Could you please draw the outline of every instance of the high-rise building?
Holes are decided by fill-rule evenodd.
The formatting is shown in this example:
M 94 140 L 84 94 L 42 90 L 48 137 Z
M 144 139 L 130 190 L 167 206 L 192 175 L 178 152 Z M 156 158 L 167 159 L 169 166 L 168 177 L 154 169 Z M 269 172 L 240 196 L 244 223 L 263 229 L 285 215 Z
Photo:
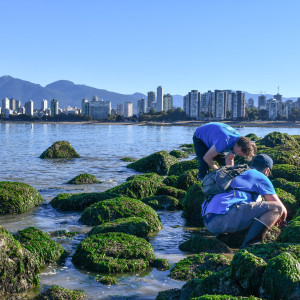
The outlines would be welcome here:
M 10 109 L 13 111 L 17 110 L 16 109 L 16 100 L 13 98 L 11 98 L 10 101 Z
M 236 91 L 237 97 L 237 118 L 244 118 L 245 116 L 246 99 L 245 93 L 242 93 L 242 91 Z
M 18 110 L 21 106 L 21 101 L 20 100 L 16 100 L 16 109 Z
M 277 118 L 278 114 L 278 103 L 277 99 L 273 98 L 275 99 L 270 99 L 267 101 L 268 115 L 269 119 L 272 119 L 273 120 Z
M 124 116 L 124 103 L 121 103 L 117 105 L 117 114 L 121 116 Z
M 254 108 L 254 99 L 253 98 L 249 98 L 247 101 L 247 108 Z
M 163 90 L 161 86 L 157 87 L 157 98 L 156 111 L 159 112 L 163 111 Z
M 225 118 L 226 98 L 226 93 L 223 91 L 219 90 L 215 90 L 215 118 L 221 120 Z
M 137 114 L 143 114 L 147 112 L 147 100 L 143 98 L 139 100 L 138 99 L 137 106 Z
M 187 94 L 184 98 L 184 110 L 189 117 L 193 118 L 197 118 L 201 115 L 199 113 L 200 109 L 200 106 L 201 96 L 200 92 L 197 91 L 199 90 L 193 90 Z
M 214 117 L 215 115 L 215 93 L 208 90 L 208 92 L 201 94 L 200 109 L 200 115 L 201 113 L 205 116 L 203 117 Z
M 279 115 L 280 113 L 280 116 L 283 112 L 282 100 L 282 96 L 279 92 L 275 95 L 274 95 L 273 99 L 276 99 L 277 101 L 277 109 Z
M 166 112 L 171 109 L 173 108 L 173 96 L 169 94 L 167 94 L 163 96 L 163 110 Z
M 262 109 L 266 110 L 267 104 L 266 106 L 267 101 L 266 100 L 266 96 L 264 95 L 260 95 L 258 98 L 258 107 L 261 111 Z
M 83 100 L 82 98 L 82 115 L 89 115 L 89 104 L 88 99 L 84 98 Z
M 10 100 L 9 99 L 5 97 L 2 101 L 2 111 L 7 110 L 5 109 L 10 109 Z
M 147 97 L 148 103 L 148 110 L 150 110 L 152 106 L 152 103 L 156 103 L 155 102 L 156 93 L 154 91 L 150 91 L 149 93 L 148 91 L 148 99 Z
M 51 102 L 51 115 L 54 116 L 58 115 L 59 104 L 58 100 L 53 99 Z
M 103 119 L 107 117 L 111 112 L 111 103 L 110 101 L 98 100 L 100 99 L 96 96 L 93 96 L 91 101 L 89 104 L 89 115 L 94 119 Z
M 44 99 L 41 101 L 41 109 L 42 111 L 46 111 L 48 108 L 48 100 Z
M 124 106 L 124 117 L 127 118 L 132 117 L 133 115 L 133 103 L 131 102 L 126 102 Z
M 25 103 L 24 108 L 25 106 L 25 115 L 29 116 L 33 116 L 33 102 L 34 101 L 30 100 L 29 101 Z

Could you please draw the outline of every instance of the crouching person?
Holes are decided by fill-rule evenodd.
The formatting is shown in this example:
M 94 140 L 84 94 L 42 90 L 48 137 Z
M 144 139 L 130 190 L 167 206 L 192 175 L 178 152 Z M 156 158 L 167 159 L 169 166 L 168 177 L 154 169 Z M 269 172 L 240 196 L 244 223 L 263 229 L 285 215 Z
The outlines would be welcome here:
M 265 236 L 266 232 L 274 225 L 278 222 L 284 222 L 287 216 L 287 210 L 276 194 L 275 190 L 271 181 L 267 178 L 271 171 L 273 164 L 272 158 L 265 154 L 259 154 L 253 160 L 251 164 L 251 169 L 246 171 L 234 179 L 234 188 L 227 193 L 221 193 L 213 196 L 211 200 L 207 199 L 202 206 L 202 213 L 205 227 L 211 232 L 217 235 L 224 233 L 231 233 L 250 228 L 240 248 L 245 248 L 261 242 Z M 262 201 L 261 195 L 266 200 Z

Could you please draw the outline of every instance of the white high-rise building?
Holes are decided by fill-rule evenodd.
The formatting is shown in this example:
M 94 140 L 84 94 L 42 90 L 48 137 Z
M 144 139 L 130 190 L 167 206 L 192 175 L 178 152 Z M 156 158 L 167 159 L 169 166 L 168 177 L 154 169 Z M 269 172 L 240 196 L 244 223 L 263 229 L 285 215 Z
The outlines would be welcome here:
M 29 116 L 33 116 L 33 102 L 32 100 L 28 100 L 30 101 L 26 102 L 24 106 L 25 106 L 25 115 Z
M 124 106 L 124 117 L 127 118 L 132 117 L 133 115 L 133 103 L 131 102 L 126 102 Z
M 223 91 L 216 91 L 216 95 L 215 112 L 215 117 L 218 119 L 224 119 L 225 117 L 225 92 Z
M 137 106 L 137 114 L 143 114 L 147 112 L 147 100 L 143 98 L 139 100 L 138 99 Z
M 111 103 L 110 101 L 98 100 L 100 99 L 96 96 L 94 96 L 89 104 L 89 115 L 94 119 L 103 119 L 107 117 L 108 117 L 109 114 L 111 114 Z
M 10 109 L 10 100 L 9 99 L 5 97 L 2 101 L 2 111 L 5 111 L 6 109 Z
M 173 108 L 173 96 L 169 94 L 167 94 L 163 96 L 163 110 L 166 112 L 171 109 Z
M 121 116 L 124 116 L 124 103 L 121 103 L 117 105 L 117 114 Z
M 273 119 L 273 120 L 277 118 L 278 114 L 278 103 L 277 99 L 269 99 L 268 101 L 267 99 L 268 115 L 269 119 Z
M 48 100 L 44 99 L 41 101 L 41 109 L 42 111 L 46 111 L 48 108 Z
M 156 111 L 159 112 L 163 111 L 163 90 L 161 86 L 157 87 L 157 100 Z

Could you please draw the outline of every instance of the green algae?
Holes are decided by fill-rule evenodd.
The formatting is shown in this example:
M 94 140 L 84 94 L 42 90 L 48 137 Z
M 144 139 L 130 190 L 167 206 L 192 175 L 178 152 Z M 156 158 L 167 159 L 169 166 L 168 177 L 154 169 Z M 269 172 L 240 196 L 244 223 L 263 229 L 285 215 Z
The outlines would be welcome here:
M 295 196 L 285 191 L 278 188 L 275 188 L 276 193 L 279 198 L 282 202 L 286 208 L 288 213 L 288 218 L 290 219 L 294 218 L 297 212 L 297 208 L 299 207 L 299 203 L 297 203 Z
M 178 188 L 186 191 L 192 186 L 198 182 L 198 173 L 199 173 L 198 169 L 193 169 L 186 171 L 178 177 L 176 184 L 177 189 Z
M 82 173 L 84 174 L 80 174 L 69 181 L 66 183 L 71 184 L 90 184 L 99 183 L 95 176 L 87 173 Z
M 299 144 L 296 139 L 295 139 L 291 136 L 285 133 L 275 132 L 271 132 L 273 133 L 268 134 L 262 138 L 259 142 L 260 145 L 264 145 L 268 147 L 275 147 L 279 145 L 282 145 L 290 147 L 297 148 L 299 147 Z
M 168 186 L 175 187 L 176 187 L 177 180 L 179 176 L 171 175 L 172 176 L 167 176 L 163 181 L 164 184 Z
M 189 160 L 176 163 L 171 166 L 169 170 L 168 175 L 169 176 L 173 175 L 178 176 L 182 175 L 184 172 L 193 169 L 197 169 L 198 167 L 198 161 L 194 159 L 193 160 Z
M 105 275 L 97 275 L 95 278 L 95 280 L 103 284 L 104 285 L 113 285 L 117 284 L 118 280 L 115 276 Z
M 153 261 L 153 267 L 160 271 L 165 271 L 170 269 L 171 267 L 170 263 L 167 260 L 167 259 L 158 258 Z
M 65 141 L 57 141 L 40 155 L 40 158 L 45 159 L 67 158 L 79 158 L 80 156 L 71 145 L 69 142 Z
M 36 300 L 82 300 L 86 299 L 86 297 L 85 293 L 79 290 L 72 290 L 61 287 L 54 285 L 56 286 L 52 286 L 45 291 L 37 297 L 36 296 Z
M 295 243 L 300 243 L 300 215 L 289 222 L 288 224 L 283 230 L 280 236 L 279 240 L 280 242 Z
M 283 178 L 289 181 L 291 181 L 300 182 L 300 166 L 296 166 L 285 164 L 277 164 L 279 165 L 274 165 L 272 169 L 272 173 L 274 178 Z
M 296 195 L 296 191 L 300 186 L 300 182 L 295 182 L 289 181 L 285 179 L 281 178 L 276 178 L 272 180 L 272 183 L 275 188 L 279 188 L 293 195 Z
M 144 203 L 148 205 L 154 209 L 155 210 L 176 210 L 179 206 L 179 200 L 171 196 L 165 195 L 157 195 L 153 196 L 147 197 L 141 200 Z
M 186 191 L 174 187 L 166 186 L 167 185 L 163 186 L 158 187 L 158 188 L 155 195 L 165 195 L 173 197 L 181 201 L 184 198 Z
M 166 290 L 164 291 L 160 291 L 156 297 L 155 300 L 180 300 L 181 290 L 177 288 L 173 288 L 173 289 Z
M 256 141 L 255 142 L 261 139 L 262 138 L 259 138 L 256 134 L 252 133 L 250 133 L 244 136 L 248 138 L 252 141 Z
M 181 158 L 188 158 L 189 154 L 187 152 L 178 150 L 171 150 L 173 151 L 169 152 L 169 154 L 175 157 L 180 159 Z

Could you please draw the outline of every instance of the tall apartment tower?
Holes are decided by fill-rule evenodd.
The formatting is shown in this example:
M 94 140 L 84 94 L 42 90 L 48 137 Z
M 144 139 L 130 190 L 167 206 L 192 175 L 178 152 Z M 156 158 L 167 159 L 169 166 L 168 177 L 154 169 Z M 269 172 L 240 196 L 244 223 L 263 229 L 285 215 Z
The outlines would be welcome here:
M 254 108 L 254 99 L 253 98 L 249 98 L 247 101 L 247 108 Z
M 30 101 L 26 102 L 24 106 L 25 106 L 25 115 L 29 116 L 33 116 L 33 102 L 32 100 L 28 100 Z
M 266 96 L 264 95 L 260 95 L 258 98 L 258 108 L 261 110 L 262 109 L 266 110 L 267 103 Z
M 59 104 L 58 100 L 53 99 L 51 102 L 51 115 L 54 116 L 58 115 L 58 110 Z
M 157 87 L 157 100 L 156 111 L 159 112 L 163 111 L 163 90 L 161 86 Z
M 124 116 L 124 103 L 121 103 L 117 105 L 117 114 L 121 116 Z
M 245 113 L 246 99 L 245 93 L 243 93 L 240 91 L 236 91 L 237 97 L 237 118 L 241 118 L 245 117 Z
M 48 101 L 45 99 L 44 98 L 41 102 L 41 109 L 42 111 L 46 111 L 48 108 Z
M 225 92 L 220 90 L 216 90 L 215 93 L 215 116 L 216 118 L 221 120 L 225 118 L 226 99 L 226 94 Z
M 106 118 L 110 113 L 111 115 L 111 103 L 110 101 L 98 100 L 100 99 L 96 96 L 93 96 L 91 101 L 89 104 L 89 115 L 94 119 L 102 119 Z
M 89 103 L 87 98 L 83 98 L 85 99 L 82 99 L 81 104 L 82 111 L 82 115 L 89 115 Z
M 17 110 L 16 109 L 16 100 L 13 98 L 11 98 L 10 101 L 10 109 L 13 111 Z
M 5 97 L 2 101 L 2 109 L 3 113 L 6 109 L 10 109 L 10 100 L 9 99 Z
M 138 99 L 137 106 L 137 114 L 143 114 L 147 112 L 147 100 L 143 98 L 139 100 Z
M 173 96 L 169 94 L 167 94 L 163 96 L 163 110 L 166 112 L 171 109 L 173 108 Z
M 192 91 L 187 94 L 189 95 L 184 96 L 184 110 L 186 114 L 190 117 L 194 118 L 198 118 L 200 116 L 199 112 L 200 110 L 200 106 L 201 94 L 197 91 L 199 90 L 192 90 Z
M 148 110 L 150 110 L 153 105 L 151 104 L 155 103 L 155 101 L 156 93 L 154 91 L 150 91 L 149 93 L 148 91 L 148 100 L 147 98 L 148 102 Z
M 277 106 L 278 114 L 280 114 L 280 116 L 283 112 L 282 103 L 282 95 L 278 92 L 273 98 L 277 100 Z
M 133 115 L 133 103 L 131 102 L 126 102 L 124 106 L 124 117 L 127 118 L 132 117 Z

